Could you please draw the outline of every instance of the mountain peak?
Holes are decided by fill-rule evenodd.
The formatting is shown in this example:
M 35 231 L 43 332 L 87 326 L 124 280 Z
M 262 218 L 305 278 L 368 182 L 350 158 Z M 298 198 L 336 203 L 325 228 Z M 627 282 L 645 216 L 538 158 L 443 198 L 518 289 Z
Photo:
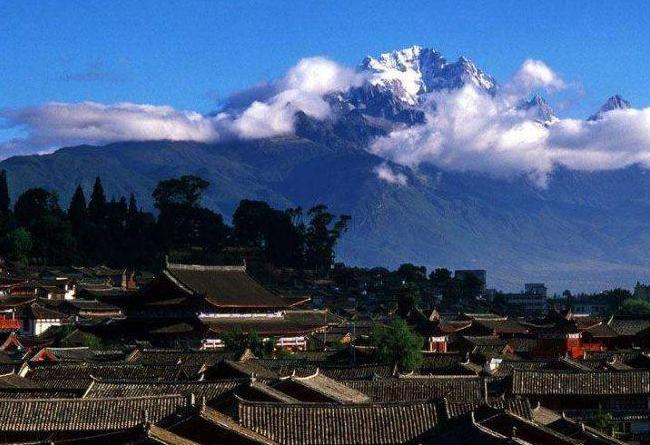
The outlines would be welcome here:
M 607 99 L 607 101 L 599 108 L 598 112 L 591 116 L 590 116 L 588 120 L 597 120 L 602 118 L 604 113 L 615 110 L 625 110 L 631 108 L 631 103 L 618 94 L 617 94 Z
M 389 89 L 402 101 L 407 104 L 412 105 L 417 103 L 421 94 L 448 89 L 455 89 L 471 84 L 485 91 L 492 93 L 496 87 L 496 81 L 476 67 L 468 58 L 461 57 L 455 62 L 448 62 L 436 49 L 414 46 L 381 54 L 376 58 L 369 56 L 362 61 L 360 69 L 370 74 L 370 82 L 374 85 Z
M 534 95 L 528 100 L 522 100 L 517 107 L 518 110 L 523 110 L 530 114 L 533 118 L 542 122 L 548 122 L 554 120 L 555 118 L 554 112 L 548 103 L 542 96 Z

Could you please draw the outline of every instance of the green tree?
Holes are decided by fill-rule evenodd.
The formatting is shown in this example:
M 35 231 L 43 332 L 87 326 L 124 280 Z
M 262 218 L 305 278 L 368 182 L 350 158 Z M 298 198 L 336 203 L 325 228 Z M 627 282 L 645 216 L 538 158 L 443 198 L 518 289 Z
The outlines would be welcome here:
M 10 201 L 9 190 L 7 181 L 7 177 L 6 170 L 2 170 L 0 173 L 0 214 L 4 215 L 10 212 Z
M 33 244 L 32 251 L 32 258 L 47 264 L 68 264 L 75 255 L 76 251 L 75 242 L 70 225 L 64 212 L 59 208 L 57 195 L 40 188 L 34 188 L 26 191 L 18 198 L 14 207 L 15 218 L 19 225 L 30 232 Z
M 629 298 L 622 302 L 620 313 L 624 314 L 635 315 L 643 315 L 650 314 L 650 303 L 640 299 Z
M 78 185 L 72 197 L 68 211 L 68 216 L 74 229 L 81 229 L 84 225 L 86 221 L 87 208 L 86 199 L 81 185 Z
M 137 204 L 135 195 L 131 192 L 129 199 L 128 213 L 130 217 L 134 217 L 138 214 L 139 210 Z
M 420 290 L 416 284 L 407 282 L 398 289 L 397 294 L 398 313 L 402 318 L 406 318 L 410 311 L 417 309 L 417 308 L 420 303 Z
M 152 194 L 155 207 L 160 210 L 157 224 L 159 241 L 167 251 L 181 249 L 198 248 L 212 252 L 219 249 L 229 233 L 229 228 L 224 223 L 221 215 L 199 205 L 202 193 L 209 186 L 209 182 L 195 176 L 183 176 L 178 178 L 161 181 Z
M 437 268 L 433 271 L 432 271 L 429 277 L 432 284 L 439 288 L 443 288 L 449 285 L 450 281 L 451 281 L 452 277 L 451 271 L 445 268 Z
M 264 346 L 261 339 L 255 330 L 252 330 L 248 333 L 244 333 L 241 328 L 236 327 L 224 332 L 221 337 L 222 341 L 224 342 L 225 350 L 233 353 L 238 356 L 242 354 L 246 349 L 250 349 L 256 357 L 261 357 L 264 351 Z
M 594 415 L 589 422 L 590 426 L 606 434 L 611 434 L 613 430 L 614 425 L 613 416 L 609 413 L 605 413 L 600 405 L 599 406 L 598 411 Z
M 292 209 L 288 211 L 282 211 L 272 208 L 264 201 L 242 200 L 233 215 L 233 234 L 236 241 L 243 245 L 256 247 L 263 250 L 268 261 L 279 266 L 291 266 L 296 267 L 301 265 L 304 247 L 304 231 L 302 226 L 294 223 L 296 216 Z
M 417 266 L 410 263 L 406 263 L 399 266 L 397 270 L 397 274 L 401 277 L 403 281 L 410 283 L 420 283 L 426 281 L 427 277 L 426 272 L 426 267 L 422 266 Z
M 307 266 L 315 270 L 317 274 L 322 276 L 327 274 L 334 260 L 335 254 L 334 248 L 339 239 L 347 230 L 348 225 L 351 218 L 347 215 L 341 215 L 336 220 L 336 216 L 329 212 L 327 206 L 323 205 L 319 205 L 310 209 L 308 213 L 310 220 L 306 233 L 306 256 Z
M 409 372 L 418 369 L 422 362 L 422 350 L 424 342 L 422 338 L 411 330 L 404 320 L 400 319 L 396 319 L 387 326 L 379 325 L 374 325 L 371 335 L 371 344 L 376 347 L 376 354 L 379 361 L 390 363 L 396 363 L 402 372 Z
M 93 189 L 90 200 L 88 204 L 88 214 L 91 219 L 95 222 L 101 222 L 105 216 L 107 200 L 101 180 L 99 177 L 97 177 L 94 184 Z
M 31 234 L 26 229 L 21 227 L 14 230 L 5 235 L 5 236 L 2 240 L 2 250 L 8 257 L 10 259 L 23 265 L 26 265 L 30 256 L 32 245 L 32 241 Z
M 57 196 L 42 188 L 30 188 L 20 195 L 15 204 L 14 209 L 14 213 L 18 224 L 24 227 L 28 227 L 38 220 L 44 217 L 59 211 Z
M 209 182 L 199 177 L 191 175 L 186 175 L 181 177 L 161 181 L 152 193 L 155 207 L 161 211 L 167 207 L 174 207 L 178 206 L 185 207 L 197 207 L 203 192 L 209 187 Z

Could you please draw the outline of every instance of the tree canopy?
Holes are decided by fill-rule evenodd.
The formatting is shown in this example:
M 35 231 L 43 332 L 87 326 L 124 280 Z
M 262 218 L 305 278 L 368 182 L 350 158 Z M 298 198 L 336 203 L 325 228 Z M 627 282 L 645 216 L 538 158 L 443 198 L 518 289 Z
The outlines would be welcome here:
M 424 342 L 422 337 L 412 331 L 404 320 L 400 319 L 396 319 L 387 326 L 379 325 L 374 326 L 371 335 L 371 344 L 376 347 L 376 354 L 378 359 L 383 362 L 398 364 L 399 369 L 403 372 L 409 372 L 418 369 L 422 362 L 422 350 Z

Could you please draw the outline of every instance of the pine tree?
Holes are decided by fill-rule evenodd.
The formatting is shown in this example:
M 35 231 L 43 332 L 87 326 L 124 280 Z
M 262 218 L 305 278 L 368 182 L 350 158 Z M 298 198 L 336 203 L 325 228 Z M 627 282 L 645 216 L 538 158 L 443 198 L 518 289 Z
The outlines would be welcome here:
M 82 227 L 85 221 L 86 217 L 87 208 L 86 203 L 86 199 L 81 184 L 76 189 L 72 198 L 70 204 L 68 211 L 68 216 L 74 228 L 78 229 L 78 228 Z
M 10 200 L 9 191 L 8 187 L 7 180 L 6 170 L 2 170 L 0 173 L 0 214 L 8 214 L 10 207 Z
M 97 177 L 94 185 L 93 190 L 90 201 L 88 205 L 88 212 L 90 217 L 95 221 L 100 221 L 105 217 L 106 207 L 107 202 L 106 197 L 101 181 L 99 177 Z
M 138 213 L 138 209 L 136 200 L 135 196 L 132 192 L 130 195 L 129 201 L 128 212 L 129 216 L 133 217 L 134 216 Z

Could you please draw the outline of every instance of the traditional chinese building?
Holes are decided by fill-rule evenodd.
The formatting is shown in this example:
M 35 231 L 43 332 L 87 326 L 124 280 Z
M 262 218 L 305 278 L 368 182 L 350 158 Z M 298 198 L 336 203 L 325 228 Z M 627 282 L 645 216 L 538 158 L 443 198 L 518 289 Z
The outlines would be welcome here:
M 221 338 L 224 332 L 234 329 L 240 329 L 245 333 L 254 331 L 266 341 L 274 341 L 277 348 L 305 350 L 307 345 L 307 337 L 314 332 L 322 332 L 332 325 L 339 324 L 342 320 L 325 310 L 301 310 L 296 307 L 309 299 L 285 298 L 265 288 L 248 273 L 245 266 L 216 266 L 167 263 L 163 273 L 149 285 L 138 298 L 138 304 L 127 311 L 127 317 L 148 318 L 157 313 L 158 319 L 171 318 L 183 318 L 200 322 L 203 327 L 201 347 L 207 349 L 224 347 Z

